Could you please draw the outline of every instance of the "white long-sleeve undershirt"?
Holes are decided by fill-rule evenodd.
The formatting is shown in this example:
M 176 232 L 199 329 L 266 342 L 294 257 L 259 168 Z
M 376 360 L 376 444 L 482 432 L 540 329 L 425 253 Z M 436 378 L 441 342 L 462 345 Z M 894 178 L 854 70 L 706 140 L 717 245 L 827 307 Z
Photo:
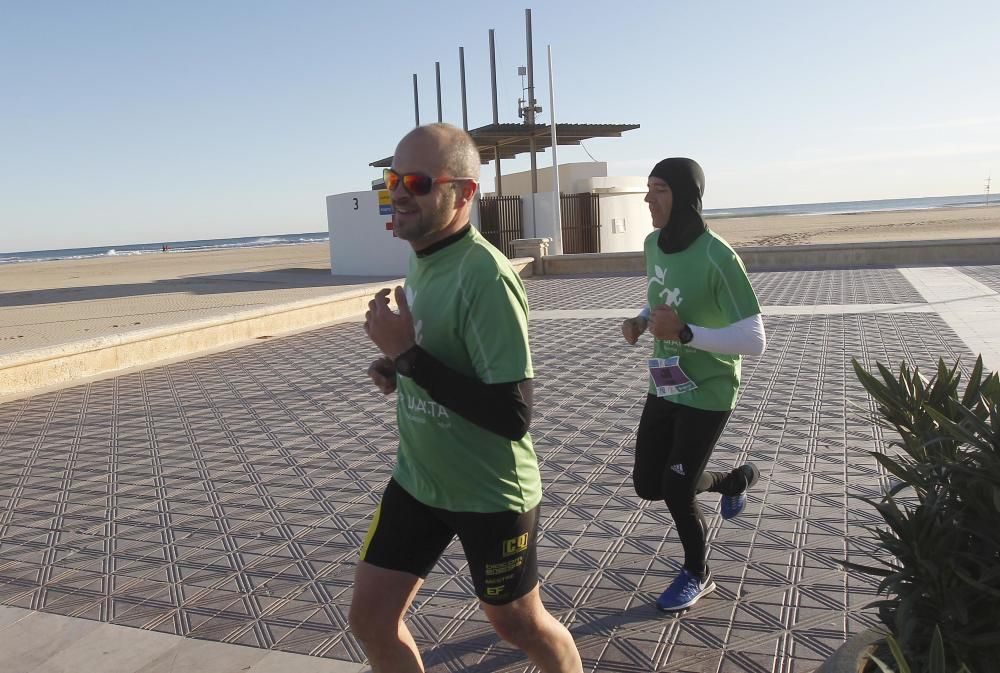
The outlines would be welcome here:
M 762 318 L 759 313 L 721 328 L 707 328 L 688 323 L 693 337 L 687 345 L 705 351 L 722 354 L 758 356 L 764 353 L 766 349 L 766 337 Z M 642 310 L 639 315 L 648 322 L 651 310 L 647 304 Z

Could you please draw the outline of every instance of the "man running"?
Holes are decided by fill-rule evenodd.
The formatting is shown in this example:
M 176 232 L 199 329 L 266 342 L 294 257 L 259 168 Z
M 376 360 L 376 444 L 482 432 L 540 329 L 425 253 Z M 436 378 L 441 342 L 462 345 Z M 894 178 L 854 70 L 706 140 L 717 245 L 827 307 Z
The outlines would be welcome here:
M 404 288 L 394 288 L 398 314 L 389 310 L 388 289 L 381 290 L 370 303 L 364 328 L 384 356 L 372 363 L 368 374 L 383 393 L 396 392 L 399 441 L 396 466 L 361 549 L 349 619 L 352 631 L 362 644 L 375 673 L 406 673 L 424 670 L 419 651 L 402 619 L 425 578 L 456 534 L 461 542 L 481 607 L 499 636 L 522 650 L 545 673 L 582 673 L 582 663 L 570 633 L 542 607 L 538 589 L 536 551 L 541 486 L 537 461 L 528 431 L 532 408 L 532 369 L 527 333 L 527 302 L 523 284 L 506 259 L 469 224 L 481 164 L 475 141 L 464 131 L 442 123 L 415 128 L 401 140 L 384 175 L 394 205 L 393 232 L 414 248 Z

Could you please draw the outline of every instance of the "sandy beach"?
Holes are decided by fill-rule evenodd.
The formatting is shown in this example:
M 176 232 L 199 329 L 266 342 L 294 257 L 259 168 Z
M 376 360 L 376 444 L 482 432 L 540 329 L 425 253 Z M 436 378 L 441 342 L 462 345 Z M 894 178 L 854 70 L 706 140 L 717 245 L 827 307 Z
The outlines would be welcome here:
M 328 297 L 376 281 L 372 278 L 335 277 L 330 274 L 328 243 L 302 245 L 151 254 L 18 263 L 0 265 L 0 357 L 12 353 L 88 339 L 119 336 L 128 333 L 298 301 Z
M 98 257 L 74 260 L 59 260 L 15 263 L 0 265 L 0 292 L 146 283 L 150 283 L 204 276 L 216 276 L 238 273 L 259 273 L 294 270 L 330 270 L 329 245 L 325 243 L 251 248 L 236 248 L 208 251 L 152 253 L 148 254 Z
M 1000 237 L 1000 204 L 991 207 L 951 208 L 848 214 L 795 216 L 791 215 L 736 218 L 710 219 L 708 225 L 735 246 L 758 246 L 926 240 Z

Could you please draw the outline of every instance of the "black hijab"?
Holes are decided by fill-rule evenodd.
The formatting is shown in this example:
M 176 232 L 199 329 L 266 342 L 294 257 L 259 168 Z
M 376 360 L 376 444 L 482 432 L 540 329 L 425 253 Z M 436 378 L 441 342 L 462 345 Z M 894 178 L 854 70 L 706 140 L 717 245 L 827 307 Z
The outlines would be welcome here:
M 703 233 L 707 230 L 707 226 L 701 214 L 705 180 L 702 168 L 693 160 L 685 158 L 667 158 L 656 164 L 649 175 L 667 182 L 671 189 L 673 200 L 668 224 L 659 232 L 658 246 L 665 253 L 674 253 L 682 251 L 688 247 Z

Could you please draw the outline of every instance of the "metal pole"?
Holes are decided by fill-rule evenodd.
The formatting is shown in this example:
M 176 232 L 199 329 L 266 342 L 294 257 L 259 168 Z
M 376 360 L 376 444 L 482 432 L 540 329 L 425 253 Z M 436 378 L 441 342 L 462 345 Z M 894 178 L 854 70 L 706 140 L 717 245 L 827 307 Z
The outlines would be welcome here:
M 419 111 L 418 85 L 417 80 L 417 75 L 415 72 L 412 76 L 413 82 L 414 113 L 415 115 L 415 126 L 420 126 Z
M 531 9 L 525 9 L 526 25 L 527 61 L 528 93 L 526 123 L 530 125 L 535 125 L 535 104 L 533 76 L 533 61 L 531 15 Z
M 466 87 L 466 78 L 464 52 L 464 47 L 459 47 L 460 67 L 460 80 L 462 109 L 463 129 L 467 131 L 468 129 L 467 104 Z
M 498 113 L 497 84 L 496 75 L 496 66 L 494 29 L 489 29 L 490 57 L 491 78 L 492 96 L 493 125 L 499 124 Z
M 436 87 L 437 95 L 437 119 L 439 123 L 443 122 L 442 109 L 441 79 L 440 74 L 440 62 L 435 62 Z
M 493 125 L 499 125 L 496 71 L 495 42 L 495 29 L 489 29 L 490 61 L 491 79 L 492 101 Z M 501 173 L 501 169 L 499 151 L 499 146 L 495 144 L 494 149 L 495 173 L 495 192 L 497 196 L 502 196 Z
M 550 104 L 549 112 L 551 128 L 553 181 L 554 187 L 554 211 L 555 215 L 554 234 L 557 246 L 557 252 L 562 253 L 562 228 L 561 205 L 561 195 L 559 175 L 559 166 L 557 158 L 557 128 L 554 101 L 554 79 L 552 53 L 551 45 L 547 45 Z
M 529 141 L 531 172 L 532 196 L 532 210 L 533 236 L 537 238 L 537 227 L 534 195 L 538 193 L 537 178 L 537 171 L 536 144 L 534 135 L 535 115 L 535 106 L 533 76 L 532 38 L 531 25 L 531 9 L 525 9 L 526 30 L 528 85 L 528 107 L 525 119 L 529 129 Z
M 495 191 L 497 196 L 501 196 L 502 194 L 501 175 L 499 145 L 495 145 L 494 148 L 495 172 Z

